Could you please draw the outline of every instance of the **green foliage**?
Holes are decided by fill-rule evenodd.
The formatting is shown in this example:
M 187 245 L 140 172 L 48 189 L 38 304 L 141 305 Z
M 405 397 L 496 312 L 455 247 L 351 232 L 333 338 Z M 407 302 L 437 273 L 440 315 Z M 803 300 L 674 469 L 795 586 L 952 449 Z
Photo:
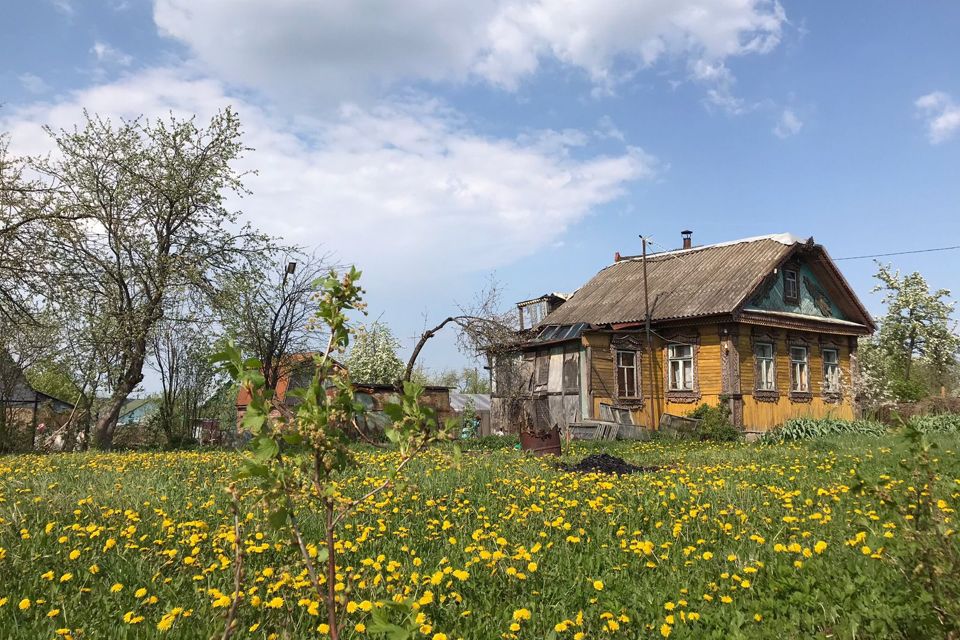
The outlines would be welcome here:
M 417 383 L 406 382 L 396 402 L 384 404 L 384 412 L 391 421 L 385 428 L 385 436 L 397 448 L 400 458 L 384 482 L 361 498 L 344 504 L 337 500 L 337 481 L 356 464 L 347 434 L 359 430 L 356 419 L 364 412 L 364 405 L 355 398 L 349 370 L 337 365 L 332 355 L 344 353 L 349 346 L 351 334 L 347 312 L 364 309 L 362 290 L 357 283 L 361 273 L 352 268 L 340 277 L 334 272 L 316 282 L 318 288 L 316 321 L 324 325 L 329 335 L 328 347 L 323 354 L 315 357 L 313 377 L 306 388 L 289 390 L 287 394 L 299 400 L 293 412 L 284 404 L 273 404 L 273 392 L 266 388 L 259 360 L 245 358 L 235 344 L 228 342 L 212 359 L 240 385 L 248 390 L 251 398 L 241 425 L 253 434 L 239 478 L 257 485 L 267 507 L 267 519 L 272 528 L 288 530 L 294 539 L 318 598 L 325 603 L 332 640 L 339 638 L 340 611 L 333 578 L 336 574 L 335 530 L 341 520 L 367 500 L 390 486 L 406 464 L 432 443 L 449 438 L 446 429 L 438 423 L 435 409 L 419 404 L 424 388 Z M 298 495 L 319 502 L 325 514 L 325 545 L 314 554 L 309 553 L 300 529 L 296 499 Z M 326 564 L 326 586 L 322 587 L 314 561 Z M 233 624 L 228 617 L 227 630 Z
M 884 435 L 888 430 L 886 426 L 880 422 L 869 420 L 845 420 L 829 418 L 807 418 L 803 417 L 791 419 L 778 426 L 764 435 L 764 440 L 768 442 L 779 442 L 815 439 L 847 434 L 851 434 L 878 437 Z
M 513 435 L 505 435 L 501 436 L 493 435 L 467 439 L 462 441 L 462 445 L 465 450 L 486 450 L 490 451 L 506 449 L 513 449 L 520 444 L 519 436 Z
M 900 459 L 900 466 L 909 484 L 906 494 L 894 492 L 889 482 L 870 484 L 859 477 L 859 488 L 877 497 L 885 507 L 894 509 L 898 516 L 894 523 L 902 538 L 898 551 L 890 560 L 910 582 L 918 585 L 923 590 L 918 602 L 918 618 L 930 620 L 937 628 L 937 636 L 951 639 L 960 637 L 960 545 L 956 544 L 955 509 L 948 500 L 957 498 L 956 481 L 944 473 L 939 443 L 928 437 L 930 433 L 957 433 L 960 416 L 945 414 L 941 416 L 926 416 L 904 424 L 908 453 Z
M 894 398 L 901 402 L 917 402 L 925 398 L 929 395 L 927 387 L 921 382 L 916 380 L 897 379 L 892 382 L 891 387 L 892 394 Z
M 953 434 L 960 433 L 960 415 L 951 413 L 944 414 L 924 415 L 912 417 L 907 423 L 909 428 L 923 434 Z
M 960 477 L 960 435 L 929 436 L 934 476 L 912 469 L 920 457 L 904 436 L 889 434 L 880 438 L 849 436 L 768 446 L 671 441 L 572 442 L 567 454 L 573 459 L 602 451 L 657 470 L 620 476 L 586 476 L 558 470 L 552 462 L 507 449 L 464 455 L 460 468 L 452 468 L 445 447 L 435 447 L 411 462 L 404 475 L 417 480 L 415 490 L 385 492 L 352 513 L 338 533 L 337 554 L 344 578 L 341 639 L 383 638 L 374 625 L 395 625 L 408 633 L 418 614 L 433 628 L 415 638 L 484 639 L 509 635 L 514 612 L 526 608 L 531 618 L 519 620 L 518 638 L 572 639 L 577 632 L 596 639 L 662 638 L 660 628 L 671 615 L 669 640 L 772 639 L 898 640 L 952 637 L 941 615 L 956 609 L 957 545 L 955 479 Z M 230 480 L 242 455 L 217 451 L 166 453 L 89 453 L 55 456 L 4 456 L 0 487 L 1 547 L 0 574 L 0 635 L 6 640 L 51 639 L 58 628 L 82 629 L 84 638 L 223 638 L 223 595 L 234 591 L 232 499 L 219 489 Z M 245 482 L 238 483 L 246 579 L 233 638 L 328 638 L 315 630 L 324 619 L 290 533 L 268 525 L 261 493 Z M 340 477 L 336 498 L 341 503 L 358 499 L 387 479 L 398 460 L 397 451 L 351 446 L 357 465 Z M 314 496 L 296 493 L 295 506 L 304 538 L 322 563 L 325 523 Z M 169 612 L 182 609 L 193 614 L 177 616 L 166 633 L 156 628 Z M 582 612 L 582 621 L 557 634 L 554 627 Z M 609 632 L 607 611 L 615 616 L 621 629 Z M 128 610 L 144 619 L 136 625 L 124 622 Z M 877 490 L 857 487 L 856 474 Z M 17 608 L 22 597 L 31 599 L 30 609 Z
M 707 404 L 700 405 L 692 412 L 687 417 L 699 420 L 696 431 L 697 437 L 703 441 L 726 442 L 736 441 L 741 437 L 741 433 L 732 423 L 730 409 L 727 403 L 720 401 L 717 406 L 711 406 Z

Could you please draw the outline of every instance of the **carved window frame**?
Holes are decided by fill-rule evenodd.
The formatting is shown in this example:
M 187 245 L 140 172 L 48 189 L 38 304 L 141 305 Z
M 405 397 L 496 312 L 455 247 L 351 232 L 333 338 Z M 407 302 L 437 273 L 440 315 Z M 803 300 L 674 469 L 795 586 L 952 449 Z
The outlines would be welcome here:
M 813 397 L 810 365 L 812 346 L 809 340 L 801 336 L 788 336 L 787 343 L 787 361 L 789 368 L 789 374 L 790 386 L 788 396 L 792 402 L 805 403 L 811 402 Z M 793 348 L 803 348 L 805 351 L 806 375 L 806 390 L 796 390 L 793 361 Z
M 643 408 L 645 401 L 642 384 L 643 375 L 642 366 L 642 356 L 645 346 L 645 342 L 641 336 L 634 334 L 616 335 L 610 341 L 610 350 L 614 367 L 614 377 L 613 384 L 615 400 L 619 408 Z M 635 364 L 636 386 L 637 396 L 627 396 L 623 394 L 619 384 L 619 372 L 618 355 L 620 351 L 634 352 Z
M 841 350 L 839 344 L 830 340 L 821 340 L 820 345 L 821 367 L 822 374 L 821 389 L 821 395 L 824 401 L 828 403 L 838 403 L 842 401 L 843 395 L 843 372 L 841 360 Z M 826 369 L 827 364 L 824 353 L 832 350 L 836 355 L 836 361 L 838 384 L 837 388 L 828 388 L 826 385 L 827 380 Z
M 664 382 L 666 400 L 672 403 L 687 404 L 698 402 L 702 397 L 699 380 L 699 368 L 700 336 L 696 334 L 675 334 L 664 337 L 666 344 L 663 350 Z M 692 347 L 691 364 L 692 388 L 688 390 L 671 389 L 670 354 L 670 346 L 688 345 Z
M 753 395 L 754 399 L 760 402 L 770 402 L 775 403 L 779 401 L 780 397 L 780 391 L 778 383 L 778 344 L 777 335 L 769 333 L 756 333 L 751 336 L 751 349 L 754 365 L 754 376 Z M 761 344 L 772 346 L 773 372 L 773 389 L 759 389 L 760 375 L 759 369 L 760 365 L 760 360 L 757 355 L 757 347 Z

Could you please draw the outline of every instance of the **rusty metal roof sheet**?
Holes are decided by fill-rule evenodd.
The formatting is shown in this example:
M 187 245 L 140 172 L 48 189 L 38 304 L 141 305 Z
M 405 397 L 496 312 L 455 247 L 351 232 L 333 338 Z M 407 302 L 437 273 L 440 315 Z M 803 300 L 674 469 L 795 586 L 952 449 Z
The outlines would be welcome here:
M 682 250 L 651 254 L 647 258 L 647 274 L 651 320 L 660 321 L 731 313 L 791 251 L 801 240 L 786 234 L 779 234 Z M 585 322 L 597 325 L 644 321 L 643 261 L 638 256 L 618 261 L 602 270 L 541 322 L 540 326 L 569 324 Z

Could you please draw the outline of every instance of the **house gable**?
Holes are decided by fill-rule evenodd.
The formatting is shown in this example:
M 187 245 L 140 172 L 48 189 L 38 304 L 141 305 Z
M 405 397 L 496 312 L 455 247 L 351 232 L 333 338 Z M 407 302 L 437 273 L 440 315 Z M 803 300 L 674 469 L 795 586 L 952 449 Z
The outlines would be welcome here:
M 822 245 L 814 244 L 812 238 L 803 244 L 797 244 L 742 302 L 737 311 L 746 314 L 787 315 L 797 320 L 804 318 L 816 321 L 842 324 L 861 334 L 868 334 L 875 329 L 874 321 Z M 796 297 L 792 299 L 786 294 L 787 280 L 786 271 L 793 271 L 796 275 Z
M 744 307 L 744 309 L 792 313 L 816 317 L 849 320 L 824 287 L 814 270 L 805 260 L 786 264 L 775 273 L 770 275 L 762 286 Z M 786 294 L 786 271 L 793 271 L 796 275 L 796 285 L 798 296 L 792 301 Z

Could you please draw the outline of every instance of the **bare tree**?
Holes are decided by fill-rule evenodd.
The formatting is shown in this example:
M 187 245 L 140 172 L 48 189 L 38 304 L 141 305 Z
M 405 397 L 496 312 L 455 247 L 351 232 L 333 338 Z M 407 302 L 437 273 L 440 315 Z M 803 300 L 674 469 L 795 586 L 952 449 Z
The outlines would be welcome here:
M 215 275 L 237 270 L 263 255 L 271 246 L 269 239 L 238 223 L 239 214 L 225 209 L 226 193 L 245 194 L 242 178 L 231 165 L 244 153 L 238 116 L 229 108 L 215 115 L 205 129 L 197 126 L 194 119 L 124 120 L 116 127 L 109 121 L 85 114 L 85 126 L 72 132 L 47 130 L 58 147 L 54 158 L 33 159 L 30 165 L 44 180 L 47 191 L 53 194 L 46 208 L 60 217 L 47 220 L 57 261 L 50 265 L 52 279 L 62 285 L 55 295 L 65 307 L 94 305 L 101 317 L 96 335 L 99 350 L 116 354 L 106 382 L 111 394 L 94 426 L 94 442 L 100 448 L 110 448 L 121 406 L 142 380 L 151 333 L 163 318 L 168 298 L 174 290 L 206 289 Z
M 404 380 L 411 380 L 418 357 L 428 341 L 448 325 L 455 326 L 457 330 L 457 342 L 462 352 L 473 357 L 481 358 L 486 362 L 486 366 L 490 367 L 496 353 L 508 351 L 516 345 L 518 333 L 517 319 L 514 313 L 501 311 L 502 285 L 492 276 L 486 286 L 475 297 L 471 304 L 458 305 L 459 314 L 447 317 L 443 321 L 422 333 L 411 354 L 404 372 Z
M 281 378 L 290 373 L 291 355 L 315 350 L 324 336 L 311 324 L 317 308 L 316 281 L 328 273 L 332 267 L 329 255 L 317 253 L 309 254 L 290 252 L 260 269 L 233 274 L 222 282 L 214 302 L 227 335 L 232 335 L 245 352 L 261 361 L 266 389 L 275 389 Z
M 159 375 L 161 386 L 159 414 L 160 425 L 169 446 L 177 446 L 191 436 L 193 427 L 200 418 L 204 404 L 215 392 L 220 381 L 219 376 L 209 358 L 219 333 L 211 329 L 209 321 L 210 310 L 196 294 L 192 299 L 179 299 L 170 307 L 152 335 L 149 364 Z

